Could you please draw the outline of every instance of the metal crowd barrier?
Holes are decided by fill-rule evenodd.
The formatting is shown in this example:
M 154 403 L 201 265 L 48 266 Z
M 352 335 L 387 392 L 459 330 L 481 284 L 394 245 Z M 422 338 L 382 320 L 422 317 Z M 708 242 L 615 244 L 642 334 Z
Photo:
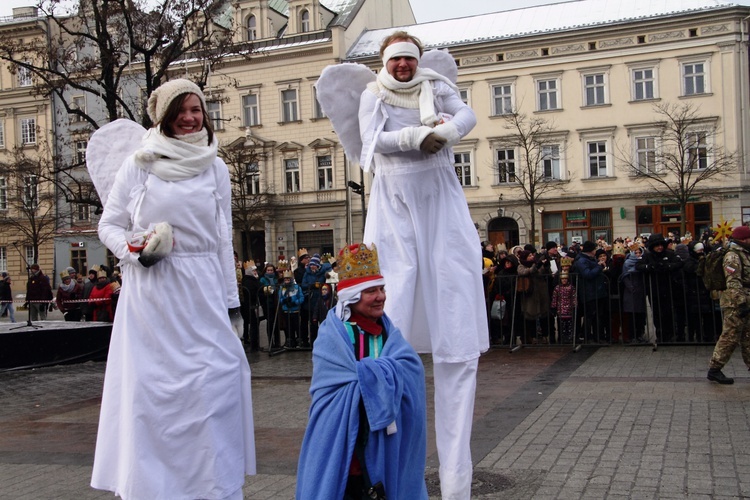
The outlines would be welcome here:
M 712 297 L 703 285 L 701 278 L 693 273 L 679 272 L 664 274 L 633 273 L 621 279 L 605 276 L 603 286 L 607 290 L 599 298 L 585 297 L 583 278 L 573 272 L 569 276 L 577 299 L 569 317 L 554 316 L 550 307 L 552 293 L 559 280 L 557 276 L 537 275 L 532 278 L 533 286 L 530 292 L 518 292 L 518 275 L 497 275 L 489 284 L 493 288 L 487 290 L 487 312 L 492 346 L 514 349 L 522 346 L 612 344 L 640 344 L 656 346 L 662 344 L 714 344 L 721 333 L 722 319 L 718 300 Z M 506 302 L 502 319 L 491 318 L 492 304 L 498 294 Z M 544 291 L 547 297 L 539 296 Z

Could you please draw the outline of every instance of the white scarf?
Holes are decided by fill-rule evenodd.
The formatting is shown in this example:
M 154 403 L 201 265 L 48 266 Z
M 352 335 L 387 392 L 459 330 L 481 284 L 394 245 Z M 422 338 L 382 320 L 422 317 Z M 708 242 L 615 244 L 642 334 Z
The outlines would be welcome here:
M 422 124 L 431 127 L 436 125 L 438 121 L 435 111 L 431 80 L 441 80 L 457 91 L 457 87 L 447 78 L 428 68 L 417 68 L 414 76 L 409 82 L 401 82 L 397 80 L 383 67 L 379 73 L 377 79 L 378 86 L 381 93 L 383 102 L 400 107 L 415 108 L 420 109 L 420 120 Z
M 202 173 L 210 167 L 217 156 L 218 142 L 215 136 L 211 145 L 207 145 L 207 129 L 202 129 L 198 132 L 174 138 L 165 137 L 157 128 L 150 128 L 143 137 L 141 147 L 135 154 L 135 162 L 141 169 L 149 171 L 161 179 L 167 181 L 177 181 L 191 178 Z

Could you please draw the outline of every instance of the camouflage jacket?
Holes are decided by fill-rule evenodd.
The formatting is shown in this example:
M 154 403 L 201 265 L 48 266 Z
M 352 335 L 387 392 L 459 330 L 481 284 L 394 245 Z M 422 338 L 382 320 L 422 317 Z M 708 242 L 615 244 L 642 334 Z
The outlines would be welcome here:
M 750 253 L 747 249 L 733 242 L 730 245 L 729 250 L 724 257 L 723 266 L 727 289 L 721 294 L 720 303 L 721 307 L 738 307 L 744 303 L 750 304 Z

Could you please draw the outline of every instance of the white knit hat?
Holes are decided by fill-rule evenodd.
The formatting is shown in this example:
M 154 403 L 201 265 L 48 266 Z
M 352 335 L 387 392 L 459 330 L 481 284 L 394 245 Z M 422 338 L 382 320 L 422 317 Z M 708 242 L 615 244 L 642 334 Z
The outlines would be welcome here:
M 185 79 L 174 79 L 163 84 L 155 90 L 152 93 L 148 100 L 148 114 L 153 123 L 159 123 L 163 118 L 170 103 L 178 96 L 187 93 L 192 93 L 197 95 L 202 103 L 203 109 L 207 108 L 204 95 L 200 88 L 192 81 Z

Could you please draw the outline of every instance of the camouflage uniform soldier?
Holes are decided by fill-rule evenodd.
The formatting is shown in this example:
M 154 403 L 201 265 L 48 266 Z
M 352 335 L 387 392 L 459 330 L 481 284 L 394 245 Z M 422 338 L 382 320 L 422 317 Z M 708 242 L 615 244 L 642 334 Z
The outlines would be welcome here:
M 715 347 L 709 366 L 707 379 L 723 384 L 732 384 L 735 380 L 725 376 L 721 370 L 728 361 L 735 348 L 740 344 L 743 360 L 750 368 L 750 322 L 747 317 L 750 312 L 750 227 L 740 226 L 733 230 L 729 251 L 724 255 L 723 266 L 726 283 L 726 290 L 721 293 L 720 304 L 723 315 L 723 328 L 722 333 Z

